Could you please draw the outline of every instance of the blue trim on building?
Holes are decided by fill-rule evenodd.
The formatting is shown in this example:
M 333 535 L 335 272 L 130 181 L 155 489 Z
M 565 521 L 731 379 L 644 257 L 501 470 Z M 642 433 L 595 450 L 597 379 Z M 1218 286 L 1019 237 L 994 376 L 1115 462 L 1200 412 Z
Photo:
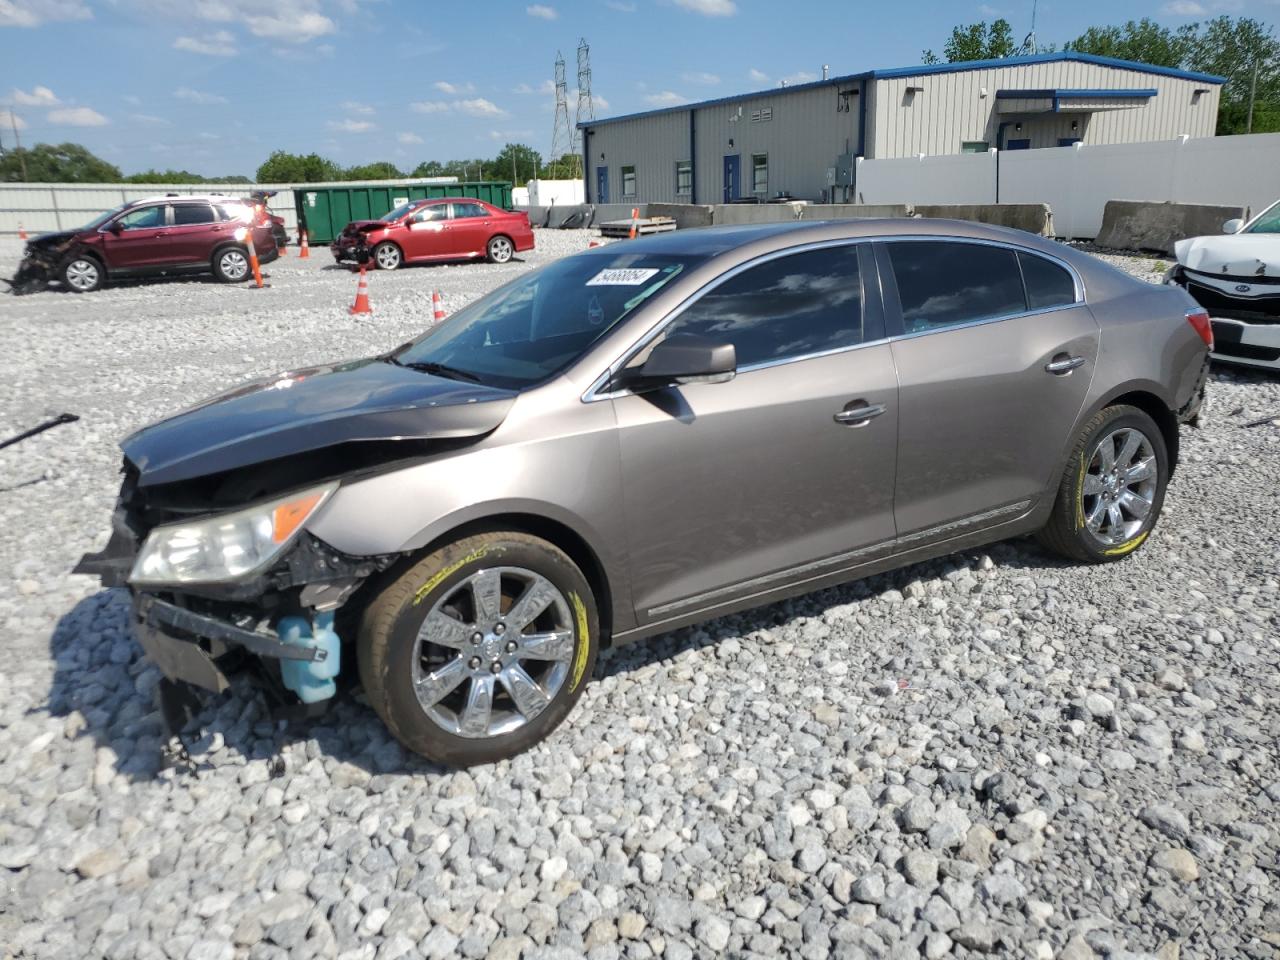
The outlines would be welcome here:
M 1057 62 L 1080 62 L 1143 73 L 1220 85 L 1227 81 L 1224 77 L 1071 51 L 1020 56 L 998 59 L 867 71 L 801 84 L 758 91 L 584 122 L 578 127 L 591 127 L 739 102 L 746 100 L 826 87 L 837 87 L 856 82 L 961 72 Z
M 1148 99 L 1158 95 L 1158 90 L 1151 88 L 1146 89 L 1050 89 L 1016 90 L 1006 89 L 998 90 L 995 95 L 997 99 L 1051 99 L 1074 98 L 1101 99 Z

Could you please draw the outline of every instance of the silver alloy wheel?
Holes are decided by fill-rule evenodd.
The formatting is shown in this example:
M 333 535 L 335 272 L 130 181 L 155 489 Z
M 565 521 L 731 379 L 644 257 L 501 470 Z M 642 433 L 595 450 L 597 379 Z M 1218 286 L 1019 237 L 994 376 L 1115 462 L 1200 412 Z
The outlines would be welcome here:
M 376 260 L 379 268 L 386 270 L 392 270 L 397 269 L 401 261 L 401 255 L 399 250 L 394 244 L 384 243 L 378 247 L 375 253 Z
M 1087 530 L 1105 546 L 1122 544 L 1138 534 L 1151 511 L 1158 484 L 1158 464 L 1152 444 L 1143 431 L 1130 427 L 1121 427 L 1106 435 L 1098 444 L 1087 466 L 1082 491 L 1082 508 Z
M 489 254 L 495 263 L 504 263 L 509 261 L 514 251 L 513 246 L 510 240 L 503 236 L 497 236 L 492 238 L 489 244 Z
M 224 252 L 219 258 L 219 268 L 223 275 L 230 280 L 241 280 L 247 275 L 249 267 L 248 260 L 244 253 L 237 249 L 231 249 Z
M 451 735 L 474 739 L 498 736 L 518 730 L 543 712 L 564 684 L 574 652 L 575 636 L 569 606 L 563 594 L 547 578 L 523 567 L 500 567 L 477 571 L 435 602 L 419 629 L 411 676 L 419 704 L 430 719 Z
M 91 290 L 99 283 L 100 271 L 95 261 L 83 258 L 72 261 L 67 267 L 65 273 L 65 279 L 72 287 L 79 291 L 86 291 Z

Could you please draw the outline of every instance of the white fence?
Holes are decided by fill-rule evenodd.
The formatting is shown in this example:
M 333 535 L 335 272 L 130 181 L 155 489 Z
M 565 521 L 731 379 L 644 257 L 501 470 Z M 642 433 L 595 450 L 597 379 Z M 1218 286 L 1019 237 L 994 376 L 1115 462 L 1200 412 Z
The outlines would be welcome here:
M 1097 146 L 1080 146 L 970 155 L 858 161 L 856 189 L 858 202 L 873 204 L 902 203 L 1048 203 L 1053 213 L 1055 232 L 1062 237 L 1092 238 L 1098 234 L 1107 200 L 1166 201 L 1249 207 L 1255 214 L 1280 197 L 1280 133 Z
M 16 234 L 20 226 L 32 234 L 74 228 L 89 222 L 102 213 L 129 201 L 168 194 L 191 195 L 219 194 L 236 197 L 248 197 L 253 190 L 274 190 L 279 192 L 267 203 L 271 212 L 282 217 L 291 236 L 297 231 L 293 184 L 96 184 L 0 183 L 0 234 Z M 329 183 L 324 186 L 377 186 L 456 182 L 456 177 L 441 178 L 416 178 L 376 181 L 349 181 Z

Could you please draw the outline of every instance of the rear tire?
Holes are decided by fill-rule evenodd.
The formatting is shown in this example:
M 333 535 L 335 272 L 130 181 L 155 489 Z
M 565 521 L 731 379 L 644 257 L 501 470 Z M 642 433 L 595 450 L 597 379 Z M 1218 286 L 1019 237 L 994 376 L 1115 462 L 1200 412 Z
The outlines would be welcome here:
M 1037 536 L 1043 546 L 1067 558 L 1087 563 L 1105 563 L 1120 560 L 1136 551 L 1146 541 L 1161 512 L 1169 474 L 1168 455 L 1164 437 L 1153 419 L 1141 409 L 1124 404 L 1105 408 L 1092 418 L 1082 431 L 1062 477 L 1050 519 Z
M 375 247 L 372 254 L 372 260 L 379 269 L 391 271 L 397 269 L 402 265 L 403 259 L 400 248 L 394 243 L 389 241 L 384 241 Z
M 515 251 L 513 242 L 504 235 L 496 235 L 489 240 L 486 250 L 488 262 L 502 264 L 510 261 Z
M 544 540 L 521 533 L 497 532 L 466 537 L 431 553 L 383 590 L 364 611 L 358 643 L 359 675 L 371 706 L 404 747 L 443 764 L 462 767 L 493 762 L 521 753 L 550 734 L 570 713 L 592 673 L 599 643 L 599 623 L 594 595 L 584 575 L 564 552 Z
M 100 263 L 94 258 L 87 256 L 74 257 L 65 264 L 62 271 L 62 280 L 67 289 L 77 293 L 84 293 L 96 291 L 102 286 L 105 271 Z
M 229 246 L 216 251 L 213 257 L 211 265 L 213 274 L 216 280 L 225 283 L 236 283 L 244 281 L 250 274 L 250 263 L 247 251 L 243 248 L 236 246 Z

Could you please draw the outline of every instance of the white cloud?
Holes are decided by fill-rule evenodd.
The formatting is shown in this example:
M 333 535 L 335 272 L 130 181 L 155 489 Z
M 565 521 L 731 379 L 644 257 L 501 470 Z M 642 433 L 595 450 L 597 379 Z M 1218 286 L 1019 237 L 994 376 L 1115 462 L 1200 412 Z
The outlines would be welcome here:
M 345 133 L 362 133 L 374 129 L 375 125 L 369 121 L 356 120 L 349 118 L 345 118 L 340 121 L 329 121 L 327 125 L 330 129 Z
M 558 18 L 558 13 L 554 8 L 540 4 L 535 4 L 526 7 L 526 13 L 532 17 L 547 20 L 554 20 Z
M 47 116 L 48 123 L 71 126 L 90 127 L 104 126 L 109 123 L 108 119 L 92 109 L 87 107 L 70 107 L 51 110 Z
M 207 141 L 215 141 L 220 139 L 219 135 L 208 131 L 202 131 L 197 135 L 199 139 Z
M 134 106 L 141 106 L 141 100 L 139 97 L 132 95 L 125 95 L 121 98 L 127 103 Z
M 138 123 L 146 125 L 166 125 L 171 122 L 164 118 L 152 115 L 135 113 L 130 115 L 130 119 Z
M 475 88 L 471 82 L 456 84 L 446 81 L 438 81 L 432 85 L 441 92 L 451 96 L 462 95 L 474 92 Z
M 17 88 L 13 89 L 10 98 L 11 102 L 19 106 L 32 106 L 39 107 L 60 105 L 61 101 L 48 87 L 40 86 L 35 86 L 30 93 Z
M 752 82 L 759 83 L 767 83 L 770 79 L 769 75 L 752 66 L 748 73 L 748 77 Z
M 477 117 L 486 117 L 507 116 L 506 112 L 490 101 L 484 98 L 475 98 L 456 101 L 453 106 L 461 112 Z
M 375 109 L 369 105 L 349 100 L 343 102 L 340 106 L 344 111 L 360 115 L 369 116 L 375 114 Z
M 632 2 L 625 2 L 625 0 L 606 0 L 606 6 L 614 10 L 625 13 L 635 13 L 637 9 L 637 5 Z
M 1195 0 L 1172 0 L 1172 2 L 1166 3 L 1162 9 L 1163 13 L 1176 16 L 1201 16 L 1207 13 L 1206 8 Z
M 441 101 L 418 101 L 410 104 L 411 109 L 417 112 L 429 114 L 447 112 L 450 108 L 448 103 Z
M 986 3 L 979 5 L 979 12 L 985 17 L 999 17 L 1003 15 L 1002 11 Z
M 224 23 L 242 23 L 256 36 L 280 40 L 289 43 L 300 44 L 337 31 L 334 22 L 320 11 L 319 0 L 279 0 L 273 5 L 276 12 L 264 15 L 262 4 L 257 0 L 196 0 L 191 11 L 201 20 Z
M 173 44 L 174 49 L 183 50 L 209 56 L 226 57 L 235 57 L 239 51 L 235 37 L 229 31 L 219 30 L 211 34 L 206 38 L 183 36 L 178 37 Z
M 599 110 L 608 110 L 610 107 L 610 103 L 606 98 L 599 94 L 593 93 L 592 99 L 594 107 Z
M 5 130 L 12 130 L 15 125 L 19 131 L 27 128 L 26 122 L 19 116 L 7 109 L 0 109 L 0 129 Z
M 682 78 L 687 82 L 705 85 L 714 85 L 719 84 L 721 79 L 718 75 L 707 72 L 692 72 L 683 74 Z
M 676 5 L 692 12 L 711 17 L 726 17 L 736 14 L 737 8 L 733 0 L 675 0 Z
M 644 98 L 645 102 L 654 107 L 662 107 L 678 105 L 688 101 L 685 97 L 672 91 L 667 90 L 659 93 L 648 95 Z
M 491 140 L 506 142 L 518 142 L 522 140 L 533 136 L 533 131 L 529 130 L 509 130 L 505 131 L 495 130 L 491 130 L 488 135 Z
M 35 27 L 46 22 L 83 20 L 92 18 L 92 12 L 82 0 L 0 0 L 0 26 Z
M 817 79 L 816 74 L 811 73 L 804 71 L 799 71 L 782 78 L 782 82 L 788 86 L 810 82 Z
M 219 95 L 195 90 L 186 86 L 177 88 L 174 92 L 174 97 L 193 103 L 205 105 L 228 103 L 227 99 Z
M 553 95 L 555 91 L 555 84 L 551 79 L 544 80 L 535 88 L 526 83 L 522 83 L 513 89 L 514 93 L 522 95 L 536 94 L 543 95 Z
M 398 142 L 404 144 L 420 144 L 424 142 L 423 138 L 411 132 L 402 132 L 397 135 Z

